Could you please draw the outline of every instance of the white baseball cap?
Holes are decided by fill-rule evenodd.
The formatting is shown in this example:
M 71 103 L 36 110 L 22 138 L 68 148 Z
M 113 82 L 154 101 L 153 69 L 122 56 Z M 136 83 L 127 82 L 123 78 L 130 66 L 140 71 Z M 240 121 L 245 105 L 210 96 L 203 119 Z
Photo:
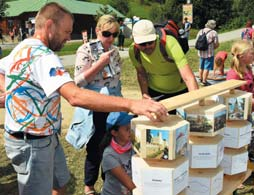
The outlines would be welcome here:
M 148 42 L 156 40 L 156 34 L 155 29 L 153 24 L 150 20 L 146 20 L 144 19 L 139 21 L 134 24 L 132 33 L 134 40 L 134 42 L 138 44 L 146 42 Z

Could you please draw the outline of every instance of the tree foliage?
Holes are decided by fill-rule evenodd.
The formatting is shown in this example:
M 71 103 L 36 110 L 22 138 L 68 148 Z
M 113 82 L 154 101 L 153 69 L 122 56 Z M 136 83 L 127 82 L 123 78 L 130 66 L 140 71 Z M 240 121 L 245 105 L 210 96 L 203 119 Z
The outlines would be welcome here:
M 118 11 L 125 15 L 129 12 L 129 2 L 125 0 L 116 0 L 118 1 L 114 0 L 112 0 L 108 3 Z
M 110 8 L 106 5 L 102 5 L 104 6 L 100 7 L 99 11 L 96 11 L 97 15 L 96 14 L 95 19 L 97 22 L 99 18 L 103 15 L 107 14 L 112 15 L 116 18 L 117 18 L 117 14 L 111 10 L 108 9 Z

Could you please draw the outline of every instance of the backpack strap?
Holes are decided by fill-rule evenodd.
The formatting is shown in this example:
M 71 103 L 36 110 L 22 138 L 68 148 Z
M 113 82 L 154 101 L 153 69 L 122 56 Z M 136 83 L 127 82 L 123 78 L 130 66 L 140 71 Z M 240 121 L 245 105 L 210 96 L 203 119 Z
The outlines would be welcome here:
M 134 44 L 133 48 L 134 46 L 134 56 L 137 61 L 142 65 L 141 57 L 140 54 L 140 50 L 138 49 L 136 44 Z
M 166 38 L 167 34 L 164 28 L 160 28 L 157 33 L 159 36 L 160 42 L 159 47 L 160 45 L 160 51 L 166 61 L 170 62 L 174 62 L 174 60 L 169 57 L 166 50 Z M 176 37 L 173 34 L 171 35 L 174 37 Z

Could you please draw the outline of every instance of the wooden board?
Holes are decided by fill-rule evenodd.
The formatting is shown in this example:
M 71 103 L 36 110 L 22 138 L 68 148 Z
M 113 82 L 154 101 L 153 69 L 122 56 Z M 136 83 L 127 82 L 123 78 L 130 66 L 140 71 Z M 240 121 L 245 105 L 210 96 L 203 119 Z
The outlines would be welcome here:
M 234 175 L 224 175 L 223 186 L 223 191 L 218 194 L 220 195 L 232 195 L 232 193 L 236 190 L 238 186 L 244 182 L 251 174 L 252 170 L 249 169 L 245 172 Z
M 245 84 L 246 82 L 247 81 L 235 80 L 229 80 L 221 82 L 220 83 L 205 87 L 176 96 L 159 101 L 169 110 L 169 111 L 177 108 L 191 103 L 196 101 L 203 100 L 208 97 L 211 96 L 215 95 L 228 90 L 237 88 L 238 87 Z

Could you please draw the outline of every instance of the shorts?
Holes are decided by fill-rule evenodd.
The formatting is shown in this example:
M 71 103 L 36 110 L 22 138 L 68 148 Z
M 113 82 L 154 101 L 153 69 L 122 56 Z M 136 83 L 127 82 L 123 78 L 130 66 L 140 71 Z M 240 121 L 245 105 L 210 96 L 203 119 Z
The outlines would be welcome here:
M 214 58 L 214 56 L 207 58 L 200 58 L 200 67 L 198 67 L 202 70 L 213 70 Z
M 52 189 L 58 189 L 62 187 L 67 183 L 70 178 L 69 172 L 67 168 L 66 162 L 63 150 L 61 145 L 56 134 L 39 139 L 18 139 L 11 137 L 6 131 L 4 135 L 5 139 L 5 147 L 6 153 L 12 164 L 14 168 L 17 173 L 17 177 L 19 188 L 19 195 L 30 195 L 34 194 L 39 195 L 52 195 Z

